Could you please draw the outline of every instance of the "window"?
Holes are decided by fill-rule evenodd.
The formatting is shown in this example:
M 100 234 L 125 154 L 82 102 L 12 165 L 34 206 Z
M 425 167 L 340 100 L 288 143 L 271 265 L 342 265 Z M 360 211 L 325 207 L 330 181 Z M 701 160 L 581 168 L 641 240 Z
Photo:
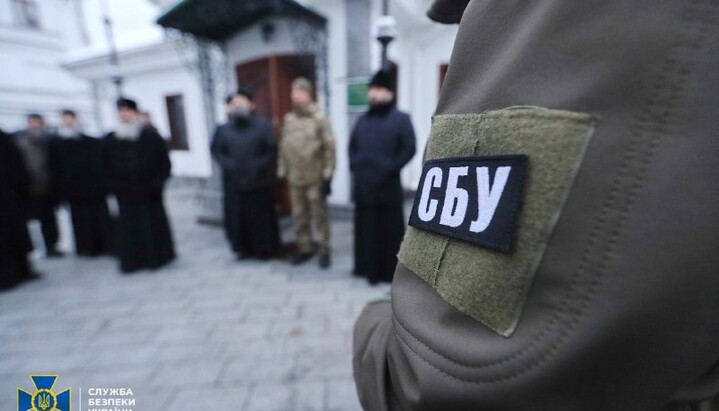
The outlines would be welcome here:
M 35 29 L 40 29 L 39 9 L 36 0 L 13 0 L 13 8 L 16 24 L 21 27 Z
M 173 150 L 189 150 L 188 138 L 185 117 L 183 95 L 171 95 L 166 97 L 166 104 L 167 108 L 170 134 L 169 148 Z

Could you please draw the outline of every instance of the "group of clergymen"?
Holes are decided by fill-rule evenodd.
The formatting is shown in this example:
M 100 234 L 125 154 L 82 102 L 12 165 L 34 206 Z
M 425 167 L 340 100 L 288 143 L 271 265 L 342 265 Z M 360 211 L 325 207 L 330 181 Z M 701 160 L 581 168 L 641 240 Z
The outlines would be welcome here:
M 28 253 L 33 249 L 27 226 L 27 220 L 39 220 L 48 259 L 64 255 L 57 249 L 59 235 L 55 212 L 61 203 L 69 205 L 77 255 L 86 257 L 112 255 L 119 259 L 121 271 L 125 273 L 162 267 L 174 259 L 175 254 L 170 226 L 163 204 L 163 189 L 171 169 L 166 142 L 138 109 L 136 101 L 121 97 L 117 102 L 119 123 L 116 130 L 99 139 L 81 133 L 76 114 L 70 110 L 63 111 L 57 129 L 47 128 L 40 114 L 27 115 L 27 128 L 10 135 L 0 132 L 0 232 L 0 290 L 39 276 L 28 263 Z M 218 127 L 212 141 L 211 152 L 223 169 L 225 229 L 233 251 L 241 258 L 269 259 L 278 255 L 280 240 L 273 183 L 278 178 L 286 181 L 289 187 L 296 240 L 296 251 L 291 260 L 295 265 L 308 261 L 315 253 L 312 236 L 312 220 L 319 234 L 317 250 L 320 268 L 330 267 L 330 230 L 327 201 L 335 165 L 335 143 L 329 121 L 313 101 L 311 81 L 297 77 L 291 87 L 292 110 L 285 117 L 279 146 L 269 121 L 254 114 L 253 92 L 244 85 L 226 99 L 227 123 Z M 409 116 L 395 108 L 394 84 L 391 74 L 381 70 L 372 79 L 368 92 L 369 111 L 357 121 L 350 138 L 349 153 L 355 204 L 355 275 L 366 278 L 372 283 L 391 281 L 396 263 L 396 256 L 404 232 L 403 197 L 399 172 L 415 154 L 415 137 Z M 107 195 L 113 195 L 117 202 L 117 216 L 111 217 Z
M 81 133 L 76 113 L 65 109 L 61 114 L 60 125 L 55 129 L 46 128 L 43 117 L 35 113 L 27 116 L 27 127 L 11 135 L 0 132 L 0 242 L 0 289 L 12 287 L 24 281 L 39 277 L 28 262 L 28 254 L 33 248 L 27 225 L 28 220 L 39 220 L 48 258 L 62 257 L 63 253 L 56 248 L 59 238 L 56 210 L 61 203 L 69 205 L 77 255 L 85 257 L 113 255 L 119 259 L 121 271 L 127 273 L 148 268 L 153 269 L 161 267 L 174 259 L 175 253 L 169 224 L 162 201 L 163 185 L 170 175 L 171 166 L 165 141 L 138 111 L 137 102 L 121 97 L 117 102 L 119 122 L 116 130 L 99 139 Z M 118 206 L 117 218 L 112 218 L 108 205 L 108 194 L 114 195 Z
M 287 182 L 291 201 L 296 243 L 296 251 L 291 260 L 295 266 L 307 262 L 315 253 L 312 235 L 313 221 L 318 235 L 317 253 L 320 267 L 326 270 L 330 265 L 330 230 L 327 201 L 335 165 L 335 142 L 329 121 L 312 99 L 313 87 L 308 79 L 301 77 L 291 83 L 292 110 L 284 117 L 281 142 L 278 147 L 271 122 L 254 114 L 253 92 L 244 85 L 226 99 L 227 123 L 218 127 L 213 138 L 211 152 L 223 169 L 225 221 L 226 234 L 237 257 L 267 259 L 277 254 L 280 244 L 277 217 L 274 205 L 273 182 L 276 177 Z M 368 92 L 369 111 L 356 122 L 350 138 L 349 149 L 350 168 L 353 174 L 353 195 L 355 203 L 355 275 L 366 278 L 372 283 L 391 281 L 396 263 L 396 255 L 404 234 L 403 195 L 400 180 L 400 171 L 415 154 L 415 136 L 409 116 L 395 108 L 395 88 L 391 72 L 380 71 L 372 77 Z

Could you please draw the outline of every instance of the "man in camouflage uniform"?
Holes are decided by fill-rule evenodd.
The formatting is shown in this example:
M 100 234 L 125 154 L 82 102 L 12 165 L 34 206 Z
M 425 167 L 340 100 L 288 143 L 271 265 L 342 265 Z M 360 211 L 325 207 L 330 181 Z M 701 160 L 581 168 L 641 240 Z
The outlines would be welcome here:
M 325 194 L 333 173 L 335 162 L 335 144 L 329 121 L 312 100 L 311 94 L 312 88 L 310 81 L 304 78 L 296 78 L 292 84 L 291 97 L 294 109 L 285 116 L 278 165 L 278 177 L 287 179 L 289 183 L 298 252 L 292 262 L 296 265 L 306 262 L 312 255 L 312 237 L 310 223 L 314 218 L 319 235 L 319 262 L 322 269 L 330 266 L 329 249 L 330 236 L 327 203 Z

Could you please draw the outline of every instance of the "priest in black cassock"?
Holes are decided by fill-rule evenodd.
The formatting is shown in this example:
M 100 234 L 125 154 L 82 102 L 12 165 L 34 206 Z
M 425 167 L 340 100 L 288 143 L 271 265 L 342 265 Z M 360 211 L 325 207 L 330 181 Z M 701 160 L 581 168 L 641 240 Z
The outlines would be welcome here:
M 230 212 L 232 208 L 231 202 L 232 202 L 231 190 L 229 189 L 231 176 L 229 172 L 220 165 L 222 177 L 222 189 L 223 211 L 223 224 L 225 235 L 230 244 L 234 244 L 232 238 L 234 225 L 232 220 L 234 213 Z M 224 99 L 224 109 L 228 122 L 232 120 L 232 112 L 234 111 L 233 100 L 236 93 L 229 93 Z M 211 145 L 212 156 L 215 157 L 215 140 L 217 136 L 217 132 L 214 133 Z
M 9 289 L 25 280 L 38 276 L 31 270 L 27 255 L 33 249 L 26 223 L 26 214 L 29 200 L 30 178 L 21 153 L 10 137 L 0 130 L 0 290 Z
M 397 262 L 396 258 L 405 230 L 405 223 L 403 213 L 403 196 L 400 178 L 400 171 L 411 159 L 415 153 L 415 136 L 409 115 L 398 110 L 395 106 L 394 84 L 391 74 L 385 71 L 380 71 L 371 79 L 368 94 L 369 111 L 359 118 L 351 134 L 349 148 L 350 166 L 353 176 L 353 192 L 355 204 L 355 275 L 367 278 L 370 283 L 391 282 Z
M 13 134 L 13 139 L 22 155 L 24 163 L 30 177 L 29 200 L 26 210 L 27 219 L 39 221 L 46 250 L 46 256 L 50 258 L 62 257 L 63 253 L 57 249 L 59 238 L 59 230 L 55 213 L 58 201 L 52 174 L 49 168 L 48 155 L 48 148 L 54 137 L 47 129 L 43 118 L 40 114 L 32 113 L 27 115 L 27 127 Z
M 70 110 L 64 110 L 61 114 L 61 123 L 56 132 L 58 138 L 54 139 L 49 147 L 49 156 L 50 166 L 59 198 L 70 206 L 76 253 L 81 256 L 90 256 L 109 255 L 112 250 L 112 225 L 106 198 L 107 192 L 102 144 L 101 140 L 83 134 L 79 129 L 76 113 Z
M 218 127 L 212 140 L 211 153 L 223 169 L 226 202 L 225 218 L 228 234 L 233 250 L 239 259 L 252 257 L 262 259 L 269 259 L 275 255 L 280 245 L 278 224 L 272 185 L 277 156 L 277 143 L 270 122 L 253 114 L 254 107 L 252 92 L 248 87 L 240 86 L 237 92 L 228 103 L 228 122 Z
M 171 165 L 165 141 L 157 132 L 144 126 L 138 115 L 137 105 L 132 99 L 120 98 L 117 103 L 118 114 L 120 122 L 116 130 L 105 137 L 103 143 L 104 158 L 109 188 L 116 198 L 119 206 L 119 214 L 116 225 L 116 242 L 115 253 L 119 257 L 121 271 L 127 273 L 143 269 L 158 269 L 176 258 L 170 227 L 163 203 L 163 191 L 165 182 L 170 176 Z

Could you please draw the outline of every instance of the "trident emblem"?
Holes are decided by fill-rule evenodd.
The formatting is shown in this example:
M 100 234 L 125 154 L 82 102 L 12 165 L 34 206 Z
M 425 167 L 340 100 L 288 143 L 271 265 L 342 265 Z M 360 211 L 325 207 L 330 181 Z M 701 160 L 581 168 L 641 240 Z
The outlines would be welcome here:
M 54 394 L 53 387 L 58 377 L 57 375 L 31 375 L 30 377 L 35 387 L 35 392 L 31 393 L 18 388 L 18 411 L 71 411 L 71 389 L 68 388 L 58 394 Z

